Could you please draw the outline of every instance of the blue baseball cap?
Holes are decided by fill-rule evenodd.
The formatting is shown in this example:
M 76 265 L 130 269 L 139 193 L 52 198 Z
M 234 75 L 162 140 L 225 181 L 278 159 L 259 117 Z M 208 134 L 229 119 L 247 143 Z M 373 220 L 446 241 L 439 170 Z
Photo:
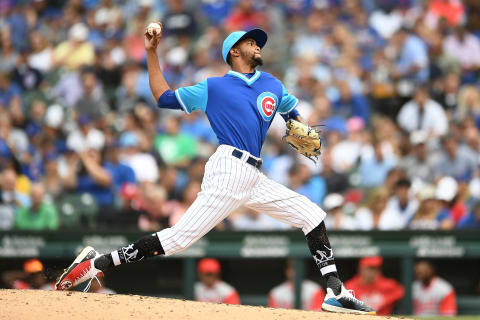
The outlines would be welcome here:
M 250 38 L 254 39 L 259 47 L 263 49 L 263 47 L 267 41 L 267 36 L 266 32 L 260 29 L 256 28 L 249 31 L 248 32 L 244 31 L 237 31 L 233 32 L 224 40 L 222 48 L 222 55 L 225 62 L 227 62 L 227 57 L 229 52 L 234 45 L 240 41 L 245 39 Z

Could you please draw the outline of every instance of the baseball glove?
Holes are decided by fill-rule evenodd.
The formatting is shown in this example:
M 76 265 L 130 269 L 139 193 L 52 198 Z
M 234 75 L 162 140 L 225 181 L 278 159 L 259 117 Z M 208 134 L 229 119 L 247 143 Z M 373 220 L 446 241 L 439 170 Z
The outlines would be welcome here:
M 322 146 L 319 134 L 316 130 L 309 126 L 295 120 L 290 119 L 286 123 L 286 133 L 283 139 L 292 147 L 315 163 L 321 153 Z

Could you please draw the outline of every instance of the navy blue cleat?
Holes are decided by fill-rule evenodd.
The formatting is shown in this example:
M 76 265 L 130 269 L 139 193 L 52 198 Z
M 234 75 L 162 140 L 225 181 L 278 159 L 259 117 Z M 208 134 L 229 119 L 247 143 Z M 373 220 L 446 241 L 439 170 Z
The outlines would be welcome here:
M 376 313 L 373 309 L 369 307 L 363 302 L 355 298 L 352 291 L 347 289 L 342 285 L 340 294 L 336 296 L 331 288 L 327 288 L 327 293 L 325 297 L 324 301 L 322 305 L 322 310 L 325 311 L 339 313 L 357 314 L 362 315 L 375 315 Z

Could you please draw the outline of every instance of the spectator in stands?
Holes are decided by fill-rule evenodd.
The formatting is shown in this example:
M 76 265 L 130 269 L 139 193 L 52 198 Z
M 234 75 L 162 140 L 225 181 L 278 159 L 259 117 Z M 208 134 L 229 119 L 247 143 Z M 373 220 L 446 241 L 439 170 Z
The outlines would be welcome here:
M 363 123 L 368 123 L 370 116 L 370 106 L 368 101 L 365 96 L 360 93 L 353 93 L 349 85 L 346 81 L 340 81 L 338 85 L 339 91 L 339 97 L 332 102 L 333 107 L 332 111 L 334 115 L 347 119 L 353 117 L 359 117 L 365 122 Z
M 467 209 L 464 204 L 458 196 L 458 190 L 459 190 L 457 181 L 451 177 L 447 176 L 442 178 L 438 182 L 436 192 L 436 198 L 440 203 L 440 209 L 437 214 L 436 219 L 439 222 L 442 229 L 453 229 L 458 222 L 463 218 L 466 213 Z
M 455 118 L 460 121 L 464 121 L 468 119 L 468 118 L 473 119 L 477 128 L 480 129 L 480 92 L 476 86 L 463 86 L 460 90 L 458 97 L 458 101 L 457 108 L 455 111 Z
M 10 151 L 17 159 L 21 157 L 23 153 L 27 152 L 29 146 L 29 142 L 28 137 L 24 130 L 20 128 L 14 126 L 13 120 L 11 114 L 12 113 L 8 113 L 0 108 L 0 139 L 5 143 L 6 143 Z M 1 76 L 0 74 L 0 89 L 1 87 Z M 9 107 L 13 110 L 12 106 Z
M 429 74 L 429 59 L 427 47 L 423 40 L 406 28 L 402 28 L 397 32 L 396 32 L 392 40 L 395 48 L 399 51 L 399 55 L 394 66 L 391 71 L 394 78 L 401 79 L 406 79 L 416 83 L 424 83 L 428 80 Z
M 135 172 L 133 170 L 130 166 L 120 163 L 120 147 L 118 142 L 114 142 L 107 146 L 105 152 L 105 161 L 104 165 L 107 170 L 112 174 L 114 192 L 118 194 L 121 193 L 121 188 L 126 184 L 135 184 L 136 182 Z
M 132 168 L 135 174 L 136 180 L 140 183 L 155 183 L 159 177 L 158 167 L 154 157 L 149 153 L 141 152 L 140 145 L 140 140 L 137 134 L 128 130 L 122 134 L 118 142 L 120 147 L 122 148 L 119 158 L 121 163 L 126 165 Z
M 427 10 L 425 19 L 428 26 L 432 29 L 436 29 L 442 18 L 446 20 L 450 26 L 456 26 L 464 22 L 465 16 L 465 8 L 461 0 L 431 0 Z
M 312 175 L 307 165 L 300 163 L 292 165 L 289 171 L 289 185 L 291 189 L 305 196 L 314 202 L 320 205 L 321 204 L 326 193 L 326 186 L 325 182 L 323 178 L 319 176 L 312 176 Z
M 295 300 L 295 285 L 294 281 L 295 277 L 295 269 L 293 265 L 293 261 L 289 260 L 288 259 L 285 270 L 286 281 L 278 285 L 271 289 L 268 295 L 268 307 L 277 308 L 291 309 L 295 308 L 294 302 Z M 321 311 L 321 306 L 324 300 L 325 294 L 321 286 L 311 280 L 305 279 L 302 282 L 301 298 L 302 296 L 301 309 L 304 310 Z
M 168 212 L 167 214 L 169 217 L 169 223 L 168 223 L 170 227 L 176 224 L 184 214 L 188 208 L 192 205 L 198 194 L 201 190 L 201 182 L 195 180 L 191 180 L 185 188 L 182 194 L 182 198 L 181 202 L 175 201 L 170 201 L 166 203 L 166 208 L 164 209 Z
M 388 172 L 395 166 L 396 160 L 391 156 L 384 156 L 382 145 L 383 145 L 381 141 L 375 141 L 373 145 L 374 153 L 372 156 L 362 158 L 358 170 L 360 177 L 360 186 L 368 188 L 377 187 L 384 183 L 386 177 Z
M 197 142 L 191 135 L 180 132 L 180 119 L 174 115 L 169 117 L 165 118 L 165 133 L 159 134 L 155 137 L 154 146 L 155 149 L 160 155 L 166 164 L 180 166 L 184 167 L 188 161 L 194 158 L 198 152 L 198 147 Z
M 433 230 L 440 229 L 441 226 L 439 221 L 436 219 L 440 208 L 440 204 L 438 200 L 435 199 L 435 186 L 425 185 L 420 191 L 417 196 L 420 202 L 419 207 L 415 214 L 413 218 L 410 222 L 408 226 L 409 229 L 426 230 Z
M 58 167 L 58 154 L 54 153 L 55 152 L 51 152 L 45 155 L 44 163 L 45 171 L 42 178 L 42 183 L 44 184 L 45 188 L 46 197 L 50 198 L 51 200 L 55 200 L 60 197 L 60 195 L 64 192 L 63 183 Z
M 30 41 L 32 48 L 31 53 L 28 58 L 28 64 L 33 68 L 39 70 L 44 73 L 50 71 L 52 68 L 52 57 L 53 51 L 51 46 L 42 32 L 37 31 L 39 30 L 35 30 L 30 32 Z
M 468 32 L 465 27 L 462 26 L 455 28 L 454 33 L 446 37 L 443 42 L 443 51 L 446 56 L 452 59 L 459 64 L 462 69 L 463 76 L 473 76 L 468 72 L 477 71 L 480 67 L 480 40 L 474 35 Z
M 405 179 L 401 179 L 397 181 L 395 187 L 394 194 L 389 200 L 387 204 L 388 209 L 396 212 L 398 216 L 401 216 L 403 220 L 402 223 L 402 229 L 406 227 L 415 214 L 418 208 L 419 204 L 417 199 L 411 194 L 410 190 L 411 184 L 409 180 Z
M 13 72 L 12 78 L 15 83 L 19 84 L 23 92 L 30 90 L 34 91 L 38 89 L 43 79 L 43 77 L 40 71 L 30 66 L 28 63 L 29 50 L 25 49 L 22 49 L 19 54 Z
M 72 70 L 76 70 L 85 65 L 93 65 L 95 57 L 95 54 L 93 45 L 87 41 L 89 33 L 88 27 L 80 22 L 73 25 L 69 30 L 68 35 L 69 39 L 56 46 L 53 53 L 53 63 L 55 67 L 64 67 Z
M 164 228 L 168 227 L 168 218 L 166 210 L 165 204 L 167 197 L 165 189 L 163 187 L 151 184 L 145 184 L 142 189 L 142 193 L 141 204 L 144 211 L 140 215 L 138 219 L 138 228 L 143 231 L 151 231 L 160 230 Z
M 6 74 L 10 73 L 14 69 L 18 56 L 18 52 L 14 48 L 12 40 L 11 27 L 6 26 L 2 26 L 2 29 L 0 33 L 0 41 L 1 45 L 0 58 L 0 74 Z
M 468 181 L 477 173 L 478 165 L 477 154 L 466 145 L 460 145 L 456 137 L 452 135 L 448 135 L 442 138 L 442 147 L 441 154 L 438 160 L 435 164 L 434 171 L 436 179 L 445 176 L 451 176 L 458 180 L 463 180 Z
M 401 229 L 403 225 L 403 218 L 398 213 L 387 208 L 387 204 L 389 193 L 388 189 L 378 188 L 372 192 L 365 207 L 361 207 L 355 212 L 356 228 L 362 230 L 372 230 L 376 229 L 381 230 L 392 230 Z
M 376 10 L 372 12 L 369 18 L 369 24 L 373 30 L 384 38 L 387 39 L 391 38 L 403 25 L 403 21 L 402 16 L 399 10 L 392 3 L 387 1 L 383 1 L 379 6 L 378 4 Z
M 236 7 L 230 14 L 225 21 L 225 28 L 228 33 L 232 32 L 236 30 L 248 30 L 257 27 L 264 29 L 268 29 L 268 17 L 260 11 L 255 8 L 255 2 L 252 0 L 239 0 Z
M 46 278 L 44 274 L 44 267 L 41 261 L 37 259 L 30 259 L 24 262 L 22 271 L 17 270 L 7 271 L 2 274 L 2 280 L 8 288 L 17 289 L 29 289 L 52 290 L 53 288 L 53 283 L 47 283 Z
M 102 158 L 101 150 L 90 147 L 87 151 L 83 151 L 77 154 L 73 153 L 67 154 L 68 170 L 63 182 L 66 188 L 78 194 L 84 193 L 88 193 L 92 195 L 97 203 L 101 207 L 107 207 L 113 205 L 114 201 L 113 186 L 113 173 L 110 167 L 106 167 Z
M 344 198 L 341 194 L 331 193 L 326 196 L 323 203 L 323 207 L 327 213 L 327 215 L 324 221 L 326 226 L 330 230 L 354 230 L 356 227 L 356 222 L 354 218 L 348 215 L 344 211 L 344 207 L 345 203 Z
M 415 316 L 453 316 L 457 314 L 457 307 L 456 294 L 454 288 L 445 280 L 439 277 L 435 274 L 435 270 L 432 264 L 425 260 L 423 260 L 416 263 L 415 268 L 416 281 L 414 281 L 413 286 L 412 299 L 413 297 L 413 312 Z
M 41 183 L 33 183 L 30 191 L 31 205 L 29 208 L 19 208 L 15 215 L 15 228 L 23 230 L 56 230 L 59 226 L 59 222 L 57 210 L 54 205 L 44 202 L 45 188 Z
M 427 87 L 419 86 L 415 92 L 414 99 L 403 105 L 397 117 L 397 121 L 401 128 L 410 133 L 419 130 L 427 132 L 430 137 L 444 136 L 448 131 L 448 120 L 442 106 L 430 98 Z
M 82 84 L 83 94 L 77 102 L 75 107 L 78 112 L 85 115 L 94 120 L 97 120 L 106 115 L 109 111 L 109 107 L 105 100 L 102 87 L 100 85 L 96 75 L 93 69 L 88 67 L 82 69 L 81 74 L 81 80 Z
M 194 284 L 194 298 L 196 301 L 232 304 L 240 304 L 240 300 L 239 295 L 235 288 L 220 279 L 221 268 L 220 264 L 216 259 L 206 258 L 199 261 L 197 268 L 198 276 L 200 281 Z
M 66 142 L 67 148 L 74 151 L 78 153 L 82 152 L 88 149 L 88 148 L 101 149 L 105 146 L 105 137 L 102 131 L 96 128 L 94 123 L 91 117 L 85 114 L 79 114 L 77 121 L 78 125 L 78 129 L 71 131 L 67 137 Z
M 176 36 L 187 38 L 191 37 L 195 35 L 197 31 L 197 27 L 194 14 L 189 10 L 185 6 L 183 0 L 168 0 L 169 9 L 165 16 L 162 20 L 163 25 L 166 30 L 167 36 L 171 35 Z
M 325 181 L 326 185 L 326 193 L 344 193 L 349 187 L 350 185 L 347 174 L 337 172 L 333 169 L 332 164 L 331 150 L 326 149 L 322 156 L 322 162 L 323 166 L 322 170 L 321 175 Z
M 480 227 L 480 201 L 474 205 L 474 206 L 470 213 L 462 218 L 459 222 L 457 226 L 457 228 L 464 229 L 479 229 Z
M 426 132 L 422 131 L 413 131 L 410 135 L 410 143 L 413 149 L 411 153 L 410 153 L 400 161 L 399 166 L 406 172 L 408 177 L 413 181 L 418 180 L 429 183 L 433 182 L 434 177 L 434 166 L 432 158 L 428 151 L 427 146 L 428 136 Z
M 18 191 L 18 176 L 13 168 L 5 168 L 1 174 L 0 185 L 0 198 L 1 196 L 0 202 L 9 207 L 15 210 L 22 207 L 28 207 L 30 204 L 30 199 L 27 194 Z
M 8 73 L 4 73 L 0 72 L 0 107 L 5 108 L 9 107 L 13 103 L 19 104 L 21 100 L 20 95 L 21 97 L 21 89 L 19 85 L 11 81 L 11 75 Z
M 383 262 L 382 256 L 373 256 L 360 259 L 358 267 L 358 274 L 351 279 L 345 282 L 345 286 L 347 289 L 354 290 L 356 296 L 363 301 L 368 301 L 369 305 L 376 311 L 377 315 L 391 315 L 397 302 L 404 297 L 404 288 L 400 283 L 393 279 L 387 278 L 383 276 L 381 269 Z

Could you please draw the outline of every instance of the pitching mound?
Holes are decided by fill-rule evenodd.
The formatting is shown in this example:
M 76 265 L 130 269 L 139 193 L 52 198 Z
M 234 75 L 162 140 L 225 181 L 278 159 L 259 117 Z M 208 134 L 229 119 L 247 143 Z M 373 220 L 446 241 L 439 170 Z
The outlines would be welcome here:
M 0 319 L 47 320 L 66 320 L 129 319 L 204 320 L 256 320 L 260 319 L 265 320 L 273 319 L 286 320 L 353 319 L 360 320 L 373 319 L 378 320 L 395 318 L 389 317 L 381 317 L 344 315 L 321 312 L 314 312 L 247 306 L 239 306 L 220 304 L 204 303 L 189 301 L 128 295 L 113 295 L 73 292 L 42 291 L 24 290 L 0 290 Z

